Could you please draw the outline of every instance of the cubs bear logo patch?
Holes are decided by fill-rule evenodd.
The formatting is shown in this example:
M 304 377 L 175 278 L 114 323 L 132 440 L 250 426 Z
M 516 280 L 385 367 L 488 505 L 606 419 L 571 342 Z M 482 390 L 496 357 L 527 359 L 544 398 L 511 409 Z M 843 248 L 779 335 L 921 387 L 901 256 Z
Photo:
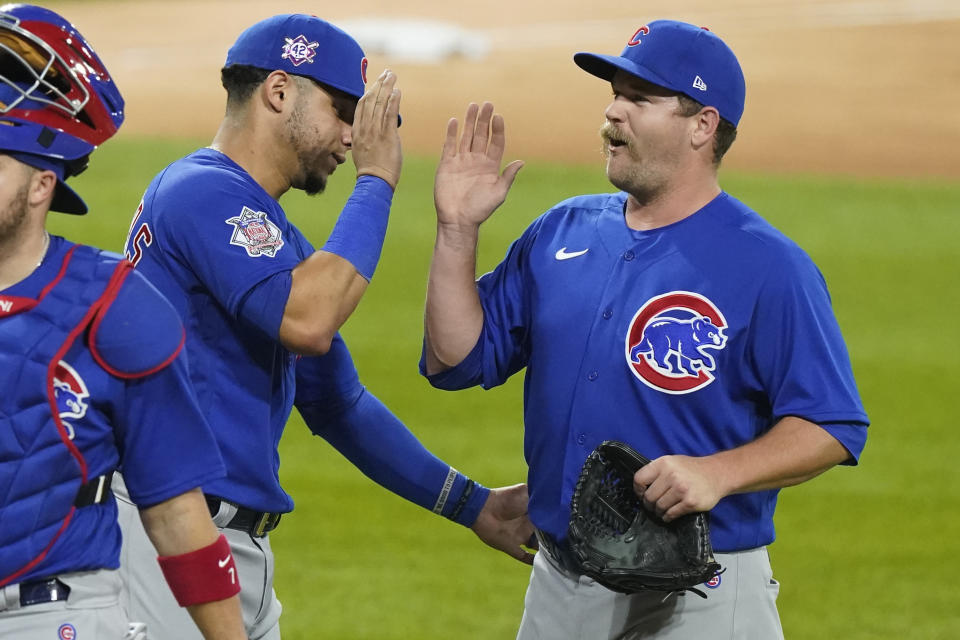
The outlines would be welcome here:
M 226 223 L 234 226 L 234 230 L 229 244 L 243 247 L 251 258 L 263 255 L 274 257 L 284 244 L 281 229 L 268 219 L 265 212 L 252 210 L 244 205 L 240 215 L 227 219 Z
M 625 356 L 631 372 L 642 382 L 653 389 L 670 394 L 685 394 L 704 388 L 715 379 L 716 361 L 713 354 L 724 348 L 727 340 L 725 330 L 728 325 L 722 313 L 710 300 L 699 294 L 686 291 L 673 291 L 650 299 L 636 312 L 628 328 L 625 343 Z
M 61 360 L 56 366 L 53 380 L 54 396 L 56 401 L 58 414 L 68 433 L 69 439 L 74 440 L 75 432 L 72 424 L 67 420 L 79 420 L 85 416 L 88 408 L 89 391 L 85 383 L 78 373 L 68 364 Z

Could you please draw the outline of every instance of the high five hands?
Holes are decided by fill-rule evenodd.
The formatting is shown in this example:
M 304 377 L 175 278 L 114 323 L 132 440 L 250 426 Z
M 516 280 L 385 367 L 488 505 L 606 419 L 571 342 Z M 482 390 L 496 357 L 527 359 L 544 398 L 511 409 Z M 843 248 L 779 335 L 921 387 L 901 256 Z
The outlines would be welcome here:
M 481 107 L 472 102 L 467 108 L 463 129 L 458 142 L 459 123 L 455 117 L 449 121 L 435 181 L 434 196 L 439 224 L 461 227 L 477 227 L 488 218 L 503 202 L 523 162 L 518 160 L 511 162 L 500 172 L 505 146 L 505 128 L 502 116 L 494 114 L 494 106 L 486 101 Z

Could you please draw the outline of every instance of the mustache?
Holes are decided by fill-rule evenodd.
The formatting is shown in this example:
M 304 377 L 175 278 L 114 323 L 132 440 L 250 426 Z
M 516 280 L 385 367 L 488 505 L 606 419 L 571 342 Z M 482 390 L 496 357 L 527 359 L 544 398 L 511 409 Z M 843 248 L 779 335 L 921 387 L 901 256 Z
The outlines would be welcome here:
M 599 131 L 599 135 L 604 142 L 604 153 L 606 156 L 607 150 L 607 145 L 614 143 L 618 143 L 626 146 L 630 151 L 634 151 L 634 143 L 615 126 L 611 122 L 607 121 L 602 126 Z

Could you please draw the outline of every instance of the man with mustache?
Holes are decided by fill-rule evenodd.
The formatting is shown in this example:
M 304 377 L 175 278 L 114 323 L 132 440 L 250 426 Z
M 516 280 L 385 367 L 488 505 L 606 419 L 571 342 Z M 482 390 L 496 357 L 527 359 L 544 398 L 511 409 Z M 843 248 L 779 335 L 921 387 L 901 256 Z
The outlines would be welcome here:
M 339 329 L 355 308 L 377 265 L 402 161 L 398 130 L 400 95 L 395 74 L 388 70 L 366 87 L 367 61 L 359 44 L 345 32 L 318 17 L 288 13 L 260 21 L 243 32 L 228 52 L 221 80 L 227 92 L 226 115 L 211 145 L 169 165 L 151 182 L 134 217 L 126 245 L 126 256 L 167 296 L 184 320 L 191 377 L 224 459 L 228 477 L 203 485 L 212 517 L 229 540 L 237 561 L 246 631 L 252 639 L 280 637 L 280 604 L 273 590 L 273 560 L 269 534 L 294 504 L 279 482 L 278 443 L 294 404 L 314 434 L 321 436 L 371 478 L 398 495 L 472 529 L 483 541 L 525 562 L 533 559 L 521 546 L 533 533 L 526 515 L 526 485 L 488 490 L 433 456 L 380 401 L 361 384 Z M 139 525 L 131 518 L 126 532 L 125 560 L 133 614 L 146 622 L 154 637 L 184 640 L 195 637 L 170 598 L 162 592 Z M 350 151 L 356 170 L 356 185 L 328 239 L 318 251 L 287 218 L 278 200 L 290 188 L 318 194 Z
M 437 388 L 493 387 L 525 368 L 525 454 L 529 465 L 530 515 L 540 540 L 518 636 L 521 640 L 627 638 L 783 638 L 776 606 L 778 584 L 773 578 L 766 547 L 774 540 L 773 515 L 779 488 L 801 483 L 838 464 L 856 464 L 865 443 L 868 423 L 823 278 L 809 257 L 795 244 L 718 186 L 718 166 L 734 139 L 744 106 L 745 80 L 737 58 L 721 39 L 706 29 L 671 20 L 656 20 L 634 31 L 620 56 L 579 53 L 573 59 L 582 69 L 609 82 L 613 93 L 602 130 L 607 176 L 618 193 L 580 196 L 564 201 L 534 220 L 493 271 L 475 280 L 478 228 L 504 200 L 521 163 L 513 162 L 500 173 L 505 126 L 490 104 L 469 106 L 460 138 L 456 120 L 450 122 L 435 184 L 438 230 L 428 289 L 422 371 Z M 604 440 L 622 440 L 653 461 L 634 476 L 634 489 L 651 511 L 667 522 L 693 512 L 710 512 L 712 546 L 724 571 L 703 585 L 705 600 L 688 593 L 615 593 L 584 576 L 567 540 L 571 497 L 586 456 Z

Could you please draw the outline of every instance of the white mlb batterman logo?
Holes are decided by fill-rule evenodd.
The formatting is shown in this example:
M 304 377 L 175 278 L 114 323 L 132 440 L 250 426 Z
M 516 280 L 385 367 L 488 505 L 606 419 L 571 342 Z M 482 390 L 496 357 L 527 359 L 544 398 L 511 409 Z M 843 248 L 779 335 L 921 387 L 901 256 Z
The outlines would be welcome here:
M 252 210 L 244 205 L 240 215 L 227 219 L 226 223 L 235 227 L 229 244 L 243 247 L 251 258 L 263 255 L 274 257 L 284 244 L 281 229 L 268 219 L 265 212 Z

